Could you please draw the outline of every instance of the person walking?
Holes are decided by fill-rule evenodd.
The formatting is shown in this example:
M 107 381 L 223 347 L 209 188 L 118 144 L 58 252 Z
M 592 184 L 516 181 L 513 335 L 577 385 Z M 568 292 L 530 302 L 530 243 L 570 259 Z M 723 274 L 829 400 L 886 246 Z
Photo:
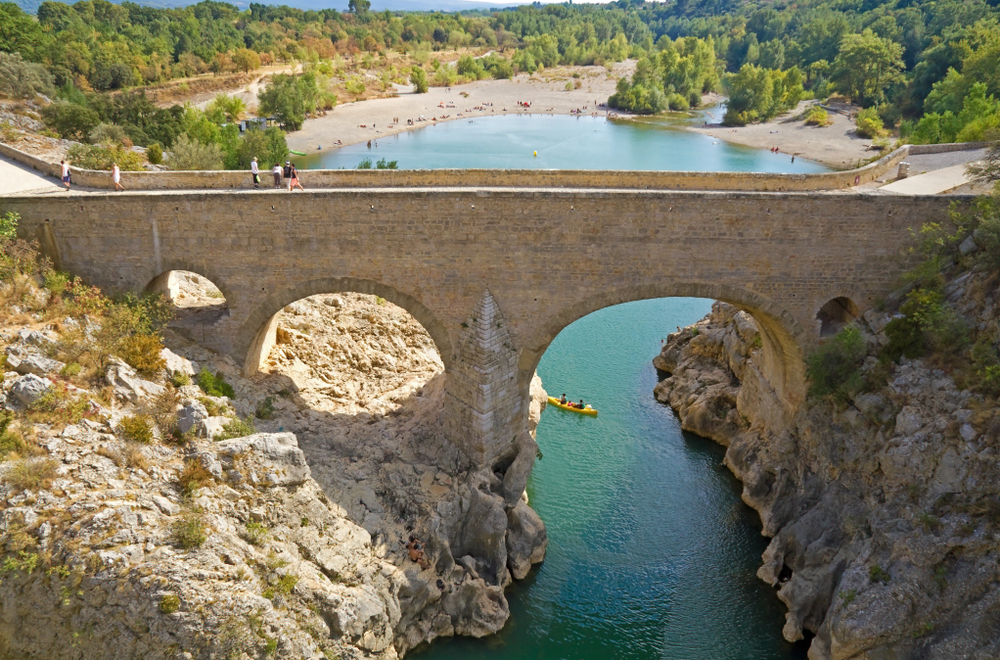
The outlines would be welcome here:
M 274 182 L 274 188 L 278 190 L 281 186 L 282 173 L 282 169 L 279 163 L 275 163 L 272 169 L 272 173 Z
M 67 190 L 69 190 L 71 185 L 70 165 L 63 159 L 61 162 L 61 179 Z
M 251 161 L 251 169 L 253 184 L 254 189 L 259 189 L 260 183 L 259 169 L 256 156 Z
M 297 186 L 299 189 L 304 191 L 304 189 L 301 185 L 298 178 L 297 169 L 293 162 L 290 167 L 290 175 L 289 180 L 288 191 L 291 192 L 293 188 Z
M 115 191 L 123 191 L 125 190 L 122 184 L 120 183 L 121 179 L 121 171 L 119 167 L 116 162 L 113 162 L 112 167 L 112 179 L 115 187 Z

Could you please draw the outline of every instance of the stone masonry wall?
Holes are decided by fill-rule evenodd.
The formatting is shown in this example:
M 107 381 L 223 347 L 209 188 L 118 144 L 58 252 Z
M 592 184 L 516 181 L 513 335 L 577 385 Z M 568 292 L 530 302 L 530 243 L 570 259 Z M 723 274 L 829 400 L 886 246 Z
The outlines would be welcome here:
M 705 297 L 730 302 L 752 313 L 762 326 L 769 383 L 791 409 L 802 399 L 802 352 L 819 333 L 815 314 L 830 299 L 846 295 L 863 311 L 892 288 L 910 260 L 911 230 L 930 220 L 941 220 L 956 197 L 917 197 L 800 193 L 740 193 L 510 189 L 326 190 L 293 194 L 264 192 L 131 193 L 1 198 L 0 211 L 20 212 L 24 236 L 37 239 L 60 267 L 106 289 L 141 291 L 166 270 L 190 270 L 211 279 L 226 296 L 230 313 L 213 328 L 212 345 L 243 361 L 273 315 L 298 296 L 352 290 L 378 294 L 410 311 L 434 336 L 449 371 L 459 352 L 465 328 L 487 290 L 500 313 L 516 362 L 517 388 L 525 402 L 530 378 L 545 348 L 564 326 L 600 308 L 633 300 L 673 296 Z M 520 433 L 526 404 L 515 421 L 501 421 L 492 438 L 511 438 Z M 492 372 L 505 379 L 507 371 L 468 371 L 488 384 Z

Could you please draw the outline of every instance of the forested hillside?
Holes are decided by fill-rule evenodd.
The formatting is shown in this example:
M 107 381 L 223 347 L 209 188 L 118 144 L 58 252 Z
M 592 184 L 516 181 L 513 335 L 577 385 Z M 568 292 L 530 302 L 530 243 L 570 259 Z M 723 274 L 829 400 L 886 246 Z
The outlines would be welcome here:
M 181 135 L 221 150 L 211 163 L 238 165 L 236 136 L 225 134 L 225 124 L 240 117 L 241 109 L 221 101 L 209 116 L 184 108 L 160 109 L 133 89 L 201 75 L 247 75 L 267 65 L 303 64 L 303 76 L 277 78 L 261 107 L 293 131 L 312 113 L 334 107 L 338 97 L 360 98 L 373 88 L 389 94 L 393 82 L 448 86 L 485 77 L 504 78 L 558 65 L 604 65 L 630 58 L 638 60 L 634 77 L 621 80 L 609 105 L 629 112 L 646 113 L 688 109 L 707 91 L 720 90 L 729 96 L 725 123 L 736 125 L 767 119 L 805 99 L 840 94 L 865 109 L 858 116 L 859 131 L 874 138 L 897 126 L 902 138 L 921 143 L 991 139 L 1000 132 L 1000 11 L 997 0 L 904 0 L 855 2 L 823 0 L 760 5 L 707 0 L 648 3 L 625 0 L 605 5 L 531 5 L 502 10 L 457 13 L 372 11 L 370 0 L 349 0 L 349 11 L 312 11 L 252 3 L 247 10 L 210 0 L 184 8 L 165 9 L 101 0 L 85 0 L 72 5 L 43 1 L 33 17 L 12 3 L 0 3 L 0 95 L 26 99 L 41 91 L 57 101 L 44 109 L 45 124 L 60 137 L 94 140 L 94 130 L 100 139 L 124 134 L 133 144 L 171 147 Z

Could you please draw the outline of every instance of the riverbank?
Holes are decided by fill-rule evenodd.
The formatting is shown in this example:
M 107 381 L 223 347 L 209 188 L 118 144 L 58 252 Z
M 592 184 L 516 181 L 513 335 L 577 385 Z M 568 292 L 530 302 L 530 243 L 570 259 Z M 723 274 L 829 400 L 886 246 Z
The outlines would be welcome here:
M 614 64 L 610 70 L 604 66 L 556 67 L 534 74 L 520 74 L 509 80 L 485 80 L 453 87 L 431 87 L 426 94 L 415 94 L 410 87 L 399 87 L 397 97 L 341 104 L 324 116 L 306 120 L 301 130 L 288 134 L 287 141 L 290 149 L 310 154 L 328 151 L 344 146 L 380 139 L 398 133 L 442 122 L 508 114 L 579 114 L 604 116 L 609 112 L 605 102 L 614 91 L 618 79 L 632 74 L 634 61 Z
M 800 116 L 817 101 L 809 100 L 800 102 L 797 107 L 769 121 L 735 128 L 721 125 L 723 111 L 708 110 L 709 123 L 702 126 L 690 126 L 690 130 L 741 145 L 764 149 L 777 148 L 779 153 L 787 158 L 796 157 L 806 158 L 839 170 L 854 168 L 880 153 L 869 149 L 873 140 L 857 135 L 855 123 L 847 115 L 834 112 L 829 113 L 830 124 L 823 127 L 806 125 Z M 705 99 L 710 102 L 719 102 L 723 98 L 713 94 Z

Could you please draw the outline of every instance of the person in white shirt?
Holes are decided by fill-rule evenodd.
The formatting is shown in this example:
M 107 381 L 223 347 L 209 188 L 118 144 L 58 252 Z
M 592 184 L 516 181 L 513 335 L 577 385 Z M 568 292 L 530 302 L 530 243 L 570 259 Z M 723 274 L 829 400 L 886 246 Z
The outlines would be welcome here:
M 61 173 L 62 181 L 65 186 L 69 191 L 71 183 L 70 166 L 65 160 L 61 160 Z
M 272 173 L 274 181 L 274 188 L 277 189 L 281 188 L 282 170 L 280 163 L 275 163 L 272 169 Z
M 252 177 L 254 185 L 252 186 L 256 189 L 259 189 L 260 179 L 258 165 L 256 156 L 252 160 L 251 167 Z
M 117 163 L 113 163 L 112 168 L 112 177 L 116 192 L 118 190 L 124 191 L 124 188 L 120 182 L 121 178 L 121 172 L 119 167 Z

